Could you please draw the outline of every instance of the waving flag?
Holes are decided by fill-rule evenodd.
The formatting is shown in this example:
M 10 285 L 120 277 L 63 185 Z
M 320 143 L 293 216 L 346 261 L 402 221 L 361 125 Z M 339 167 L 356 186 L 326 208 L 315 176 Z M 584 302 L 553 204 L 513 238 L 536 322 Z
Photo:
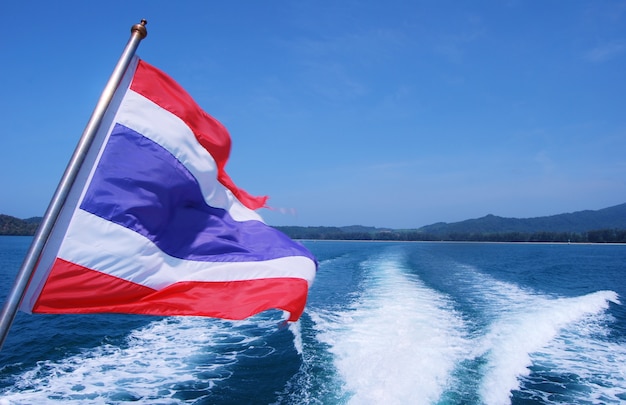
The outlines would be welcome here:
M 255 210 L 265 205 L 267 197 L 254 197 L 236 186 L 224 170 L 230 151 L 230 135 L 220 123 L 200 109 L 185 90 L 164 73 L 135 57 L 116 93 L 38 263 L 20 307 L 22 311 L 40 313 L 87 313 L 110 312 L 162 315 L 196 315 L 235 319 L 241 319 L 274 307 L 290 312 L 289 320 L 297 320 L 304 310 L 307 294 L 316 272 L 316 260 L 306 248 L 265 224 Z

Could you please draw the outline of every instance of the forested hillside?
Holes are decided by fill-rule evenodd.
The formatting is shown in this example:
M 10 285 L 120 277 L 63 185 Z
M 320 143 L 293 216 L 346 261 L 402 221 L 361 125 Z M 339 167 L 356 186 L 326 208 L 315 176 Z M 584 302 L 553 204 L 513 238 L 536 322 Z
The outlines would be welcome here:
M 42 218 L 40 217 L 35 217 L 27 219 L 19 219 L 11 216 L 0 214 L 0 235 L 12 235 L 23 236 L 34 235 L 35 232 Z
M 276 227 L 291 237 L 299 239 L 371 240 L 454 241 L 530 242 L 585 242 L 600 243 L 613 242 L 626 243 L 626 203 L 595 211 L 590 210 L 542 217 L 524 219 L 499 217 L 494 215 L 453 223 L 438 223 L 415 229 L 400 230 L 360 227 Z

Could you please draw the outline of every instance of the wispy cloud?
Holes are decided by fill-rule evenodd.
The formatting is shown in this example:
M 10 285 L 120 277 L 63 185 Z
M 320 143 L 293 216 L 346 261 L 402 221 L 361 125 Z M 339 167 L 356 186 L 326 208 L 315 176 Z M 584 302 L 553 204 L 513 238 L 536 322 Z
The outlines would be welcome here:
M 585 58 L 592 62 L 599 63 L 606 62 L 626 52 L 626 40 L 615 40 L 597 46 L 586 53 Z
M 546 150 L 540 150 L 535 156 L 535 160 L 539 165 L 542 169 L 544 173 L 551 173 L 555 171 L 556 165 L 554 161 L 550 156 Z
M 363 79 L 363 71 L 379 68 L 386 65 L 406 42 L 404 35 L 397 29 L 365 29 L 339 33 L 335 35 L 307 35 L 282 41 L 282 45 L 289 51 L 290 57 L 299 70 L 295 73 L 301 78 L 300 82 L 315 93 L 332 101 L 343 102 L 364 96 L 370 92 L 368 85 Z
M 444 56 L 453 62 L 460 62 L 471 44 L 485 36 L 486 32 L 482 19 L 478 15 L 470 14 L 462 22 L 458 32 L 454 33 L 446 33 L 439 38 L 435 44 L 435 51 Z

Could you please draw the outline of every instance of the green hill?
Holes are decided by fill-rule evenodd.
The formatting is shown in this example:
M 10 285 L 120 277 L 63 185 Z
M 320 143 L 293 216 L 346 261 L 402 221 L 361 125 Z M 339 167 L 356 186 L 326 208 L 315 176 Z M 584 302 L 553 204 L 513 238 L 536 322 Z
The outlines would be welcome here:
M 34 235 L 37 228 L 42 219 L 41 217 L 36 217 L 25 219 L 19 219 L 11 216 L 0 214 L 0 235 L 8 235 L 25 236 Z

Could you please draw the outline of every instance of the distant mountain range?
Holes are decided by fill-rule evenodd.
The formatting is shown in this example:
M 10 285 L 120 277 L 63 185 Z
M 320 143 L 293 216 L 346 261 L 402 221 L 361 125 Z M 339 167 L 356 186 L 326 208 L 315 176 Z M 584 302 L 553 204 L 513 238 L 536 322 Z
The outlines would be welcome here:
M 336 227 L 275 227 L 291 237 L 298 239 L 404 240 L 426 241 L 431 240 L 464 241 L 564 242 L 626 242 L 626 203 L 596 211 L 588 210 L 557 215 L 523 219 L 515 218 L 506 218 L 493 215 L 452 223 L 437 223 L 416 229 L 393 230 L 395 229 L 358 226 Z
M 488 215 L 480 218 L 451 223 L 437 223 L 416 229 L 395 230 L 390 228 L 379 228 L 356 225 L 340 227 L 327 227 L 279 226 L 275 227 L 295 239 L 333 239 L 374 240 L 469 240 L 492 241 L 552 241 L 607 242 L 611 241 L 626 242 L 626 203 L 594 211 L 587 210 L 570 213 L 524 219 L 499 217 L 494 215 Z M 33 235 L 42 218 L 39 217 L 22 219 L 0 214 L 0 235 Z
M 549 216 L 522 219 L 501 217 L 493 215 L 488 215 L 481 218 L 452 223 L 437 223 L 419 228 L 421 232 L 437 235 L 456 233 L 512 233 L 516 232 L 523 233 L 551 232 L 580 233 L 605 229 L 626 229 L 626 203 L 594 211 L 588 210 Z

